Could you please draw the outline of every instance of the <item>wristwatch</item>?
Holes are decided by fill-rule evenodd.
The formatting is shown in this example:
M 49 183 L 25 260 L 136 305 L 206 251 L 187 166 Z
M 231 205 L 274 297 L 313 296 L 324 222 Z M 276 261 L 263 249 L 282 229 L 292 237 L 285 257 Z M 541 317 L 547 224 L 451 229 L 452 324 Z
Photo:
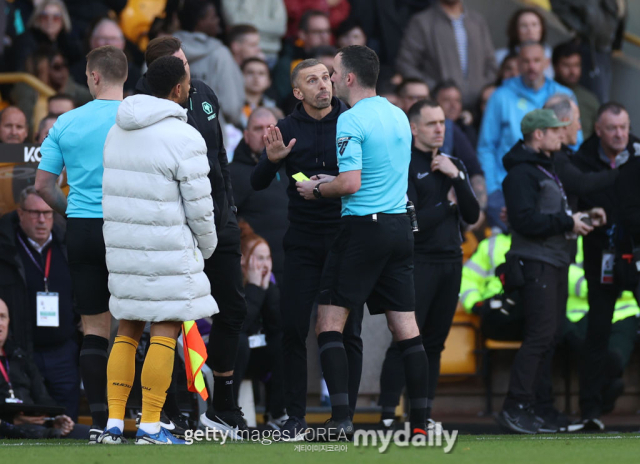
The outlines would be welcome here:
M 452 179 L 456 180 L 465 180 L 466 177 L 464 172 L 461 170 L 459 170 L 459 172 L 457 176 Z
M 318 199 L 322 198 L 322 195 L 320 190 L 319 189 L 319 185 L 320 185 L 324 182 L 317 183 L 313 190 L 313 194 L 316 199 Z

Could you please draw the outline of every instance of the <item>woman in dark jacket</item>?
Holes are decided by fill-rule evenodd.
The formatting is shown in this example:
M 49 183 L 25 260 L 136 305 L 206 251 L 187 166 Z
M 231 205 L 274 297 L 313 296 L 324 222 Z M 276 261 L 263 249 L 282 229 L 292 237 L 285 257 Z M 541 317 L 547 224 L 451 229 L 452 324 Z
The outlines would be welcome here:
M 246 377 L 259 380 L 265 383 L 267 394 L 267 425 L 278 430 L 288 418 L 285 412 L 283 377 L 282 336 L 282 327 L 280 315 L 280 297 L 278 288 L 275 284 L 272 273 L 272 264 L 269 247 L 266 241 L 255 233 L 247 222 L 240 220 L 241 237 L 242 265 L 245 287 L 245 297 L 247 305 L 247 316 L 242 327 L 234 377 L 235 392 L 237 397 L 241 382 Z

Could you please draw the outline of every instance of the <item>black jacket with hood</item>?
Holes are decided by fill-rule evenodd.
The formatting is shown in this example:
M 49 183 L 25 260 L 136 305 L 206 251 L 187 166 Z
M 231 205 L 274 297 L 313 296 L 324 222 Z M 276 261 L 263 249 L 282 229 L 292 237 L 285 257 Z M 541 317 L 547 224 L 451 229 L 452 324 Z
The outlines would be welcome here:
M 503 189 L 509 220 L 512 230 L 512 243 L 509 254 L 522 258 L 544 262 L 557 267 L 564 267 L 570 265 L 571 253 L 571 241 L 565 237 L 565 233 L 572 231 L 574 224 L 572 217 L 567 214 L 568 205 L 560 184 L 555 178 L 553 159 L 526 146 L 523 141 L 519 141 L 505 156 L 502 161 L 508 174 L 503 182 Z
M 296 188 L 296 182 L 292 176 L 300 172 L 310 178 L 317 174 L 339 175 L 336 151 L 336 130 L 338 116 L 347 110 L 346 105 L 335 97 L 332 97 L 332 111 L 321 120 L 317 120 L 308 115 L 300 102 L 292 114 L 281 120 L 277 124 L 282 134 L 284 144 L 288 145 L 291 139 L 295 138 L 296 142 L 288 156 L 278 163 L 273 163 L 267 158 L 266 149 L 263 153 L 251 176 L 251 185 L 256 190 L 262 190 L 268 187 L 283 164 L 289 181 L 287 192 L 289 198 L 289 219 L 291 226 L 321 233 L 327 231 L 327 226 L 338 226 L 341 218 L 341 198 L 323 198 L 309 201 L 300 196 Z
M 228 159 L 222 136 L 222 130 L 218 117 L 220 110 L 218 99 L 214 91 L 201 81 L 193 79 L 191 83 L 190 95 L 187 109 L 188 123 L 200 133 L 206 142 L 210 171 L 208 175 L 212 189 L 212 197 L 214 204 L 214 219 L 219 238 L 225 237 L 219 233 L 227 225 L 230 208 L 235 207 L 228 165 Z M 144 75 L 136 85 L 136 94 L 142 94 L 151 95 L 151 91 Z
M 607 225 L 596 229 L 585 237 L 583 242 L 585 274 L 587 278 L 599 280 L 602 262 L 602 254 L 603 250 L 610 248 L 610 242 L 607 234 L 615 224 L 614 245 L 620 249 L 616 251 L 623 252 L 630 251 L 630 243 L 621 226 L 620 201 L 615 184 L 609 187 L 580 197 L 578 204 L 579 210 L 583 211 L 596 207 L 603 207 L 607 216 Z M 609 171 L 614 170 L 602 151 L 599 137 L 595 134 L 584 142 L 572 160 L 583 172 L 592 173 Z M 617 166 L 621 173 L 626 168 L 627 160 L 632 160 L 640 150 L 640 139 L 630 134 L 627 150 L 618 156 Z M 616 184 L 620 185 L 619 179 Z

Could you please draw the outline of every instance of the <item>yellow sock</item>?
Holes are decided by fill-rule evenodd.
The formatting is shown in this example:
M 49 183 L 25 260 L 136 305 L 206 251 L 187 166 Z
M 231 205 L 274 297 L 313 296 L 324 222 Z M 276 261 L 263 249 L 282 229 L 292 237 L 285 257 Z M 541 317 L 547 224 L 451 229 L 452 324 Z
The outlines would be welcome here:
M 154 423 L 160 421 L 160 415 L 166 399 L 166 393 L 170 385 L 172 377 L 176 343 L 176 340 L 168 337 L 155 336 L 150 338 L 150 346 L 146 356 L 141 375 L 142 393 L 142 414 L 141 423 Z
M 116 338 L 109 357 L 107 369 L 107 385 L 109 416 L 110 419 L 124 420 L 126 405 L 135 376 L 135 355 L 138 344 L 135 340 L 125 336 L 117 336 Z

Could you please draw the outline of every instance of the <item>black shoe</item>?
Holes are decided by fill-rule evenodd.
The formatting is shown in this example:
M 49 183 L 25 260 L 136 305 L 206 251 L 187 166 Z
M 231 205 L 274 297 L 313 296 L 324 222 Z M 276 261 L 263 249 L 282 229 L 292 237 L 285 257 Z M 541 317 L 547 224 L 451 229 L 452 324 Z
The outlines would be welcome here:
M 102 434 L 104 430 L 103 429 L 96 425 L 92 425 L 89 432 L 89 440 L 88 444 L 97 444 L 98 437 Z
M 210 407 L 208 411 L 204 413 L 200 416 L 200 421 L 202 425 L 208 428 L 217 430 L 221 432 L 229 432 L 231 439 L 240 441 L 244 439 L 244 436 L 248 436 L 248 433 L 241 433 L 244 432 L 248 432 L 249 429 L 242 413 L 241 408 L 237 407 L 226 411 L 217 411 Z
M 289 441 L 293 442 L 302 441 L 306 440 L 309 429 L 306 422 L 303 418 L 299 418 L 294 416 L 289 416 L 285 423 L 281 427 L 280 432 L 280 436 L 282 441 Z
M 615 407 L 615 403 L 618 398 L 624 391 L 624 381 L 620 378 L 615 378 L 607 385 L 603 392 L 602 397 L 602 415 L 607 414 L 613 411 Z
M 543 423 L 541 419 L 537 417 L 527 405 L 519 404 L 512 408 L 504 409 L 502 411 L 497 417 L 498 422 L 504 427 L 514 432 L 524 434 L 535 434 L 539 432 L 539 430 Z
M 380 427 L 385 430 L 394 430 L 396 427 L 396 420 L 392 418 L 390 419 L 381 419 L 380 423 Z
M 546 408 L 548 409 L 536 410 L 535 411 L 536 416 L 540 418 L 543 422 L 542 426 L 540 428 L 539 432 L 546 433 L 567 432 L 571 422 L 566 415 L 554 408 Z
M 605 430 L 605 426 L 603 422 L 597 417 L 585 419 L 582 422 L 583 427 L 580 429 L 581 431 L 602 432 Z
M 331 418 L 324 423 L 324 435 L 317 437 L 323 441 L 333 442 L 336 441 L 352 441 L 354 432 L 354 428 L 351 419 L 348 417 L 345 419 L 338 421 Z

